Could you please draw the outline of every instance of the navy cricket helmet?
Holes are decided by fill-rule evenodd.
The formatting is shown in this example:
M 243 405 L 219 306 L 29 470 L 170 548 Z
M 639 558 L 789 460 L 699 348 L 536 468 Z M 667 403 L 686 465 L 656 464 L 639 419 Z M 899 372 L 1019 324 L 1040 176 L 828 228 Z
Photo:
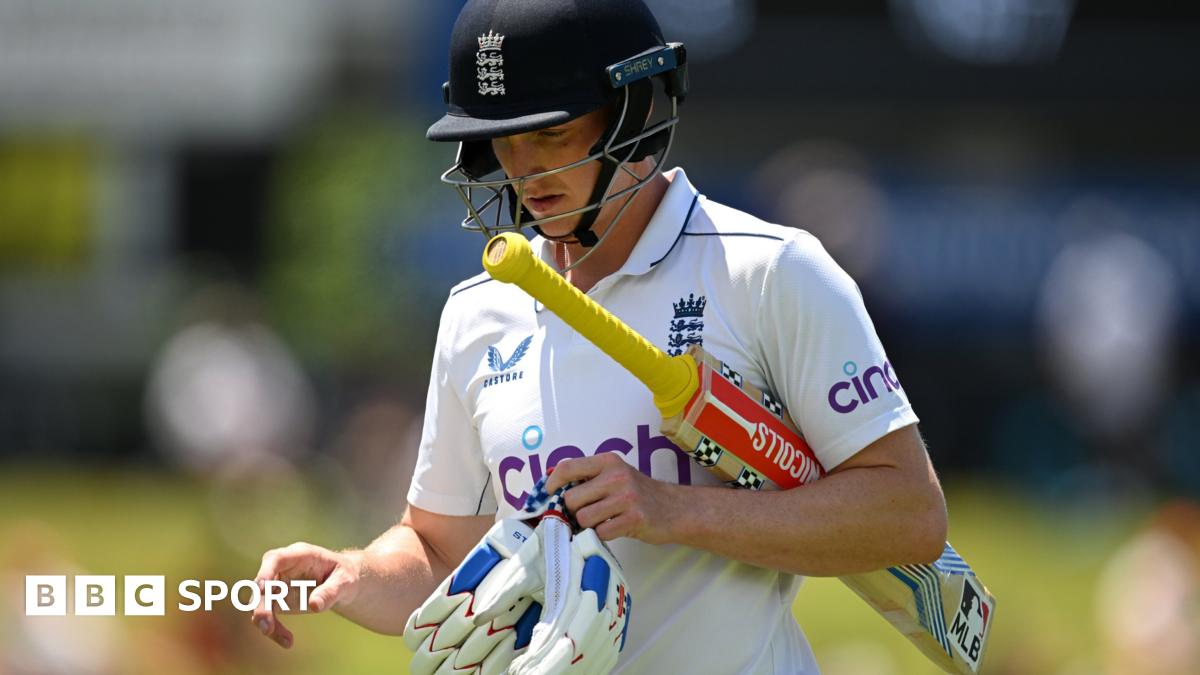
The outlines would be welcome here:
M 603 204 L 639 190 L 661 170 L 673 138 L 678 106 L 687 91 L 686 53 L 681 43 L 665 43 L 655 18 L 641 0 L 469 0 L 459 14 L 451 35 L 450 80 L 442 86 L 448 113 L 427 130 L 429 140 L 460 142 L 456 163 L 440 177 L 457 190 L 469 209 L 461 226 L 491 236 L 501 231 L 531 227 L 541 235 L 540 224 L 580 215 L 580 221 L 568 237 L 589 248 L 599 242 L 591 227 Z M 609 125 L 585 158 L 571 164 L 524 176 L 504 176 L 491 147 L 491 139 L 559 125 L 606 106 L 613 111 Z M 527 181 L 569 170 L 593 161 L 601 162 L 601 172 L 587 206 L 535 220 L 521 204 Z M 660 82 L 670 108 L 659 122 L 650 120 L 656 81 Z M 626 165 L 657 155 L 654 170 L 640 177 Z M 609 194 L 619 170 L 636 178 L 635 184 Z

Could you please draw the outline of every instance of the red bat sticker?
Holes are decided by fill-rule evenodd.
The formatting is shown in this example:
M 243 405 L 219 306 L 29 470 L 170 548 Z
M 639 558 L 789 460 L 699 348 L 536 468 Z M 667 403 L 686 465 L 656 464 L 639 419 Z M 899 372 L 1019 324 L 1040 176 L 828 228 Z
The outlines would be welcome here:
M 707 364 L 700 364 L 701 382 L 707 375 L 711 383 L 706 396 L 699 403 L 704 405 L 694 423 L 695 428 L 762 474 L 782 489 L 787 489 L 812 482 L 823 476 L 824 472 L 813 451 L 799 435 L 784 425 L 781 420 L 742 390 L 719 374 L 711 371 Z

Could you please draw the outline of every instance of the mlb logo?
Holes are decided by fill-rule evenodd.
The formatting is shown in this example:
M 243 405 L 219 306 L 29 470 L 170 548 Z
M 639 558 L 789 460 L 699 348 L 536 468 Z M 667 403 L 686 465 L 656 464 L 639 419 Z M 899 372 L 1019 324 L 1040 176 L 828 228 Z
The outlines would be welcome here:
M 962 598 L 950 629 L 950 640 L 955 649 L 974 671 L 978 670 L 993 608 L 984 593 L 976 586 L 977 582 L 973 576 L 968 575 L 964 578 Z

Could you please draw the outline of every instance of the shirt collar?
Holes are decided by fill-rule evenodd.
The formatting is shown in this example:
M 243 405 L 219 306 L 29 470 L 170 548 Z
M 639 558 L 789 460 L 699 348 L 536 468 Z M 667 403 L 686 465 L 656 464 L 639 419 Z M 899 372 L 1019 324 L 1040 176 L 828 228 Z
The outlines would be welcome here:
M 698 201 L 699 194 L 690 182 L 682 168 L 675 168 L 666 173 L 670 184 L 653 215 L 625 263 L 609 277 L 644 274 L 668 255 L 679 238 Z M 539 236 L 541 246 L 536 248 L 542 259 L 557 269 L 553 249 L 549 241 Z

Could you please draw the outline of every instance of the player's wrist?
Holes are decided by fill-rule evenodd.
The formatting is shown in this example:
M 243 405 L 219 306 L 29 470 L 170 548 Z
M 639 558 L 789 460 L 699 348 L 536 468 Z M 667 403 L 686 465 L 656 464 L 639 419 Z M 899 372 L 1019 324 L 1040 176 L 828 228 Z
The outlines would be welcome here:
M 701 548 L 705 548 L 705 543 L 718 534 L 720 525 L 716 520 L 729 517 L 728 505 L 714 504 L 713 499 L 719 500 L 733 491 L 702 486 L 673 485 L 672 510 L 674 514 L 671 518 L 671 543 Z
M 342 614 L 341 609 L 348 609 L 353 603 L 356 598 L 367 575 L 367 552 L 361 549 L 346 549 L 336 552 L 338 566 L 348 580 L 339 593 L 338 601 L 332 608 L 335 613 Z
M 695 511 L 692 504 L 697 490 L 689 486 L 668 483 L 664 483 L 663 494 L 666 511 L 664 522 L 665 543 L 674 544 L 685 544 L 691 540 L 697 527 L 695 520 Z

